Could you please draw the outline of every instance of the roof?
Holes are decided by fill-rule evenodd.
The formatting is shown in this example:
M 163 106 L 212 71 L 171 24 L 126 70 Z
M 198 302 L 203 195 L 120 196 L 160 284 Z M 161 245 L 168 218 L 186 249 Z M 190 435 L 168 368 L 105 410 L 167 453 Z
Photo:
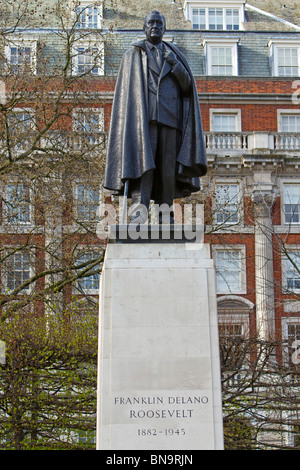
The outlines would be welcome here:
M 166 18 L 168 30 L 180 30 L 191 29 L 191 23 L 186 21 L 183 8 L 184 2 L 180 0 L 156 0 L 154 5 L 153 0 L 104 0 L 104 23 L 105 27 L 124 30 L 137 29 L 142 29 L 145 15 L 154 9 L 159 10 Z M 300 27 L 300 9 L 298 0 L 251 0 L 245 3 L 245 13 L 246 21 L 244 24 L 244 30 L 259 31 L 292 31 L 296 29 L 287 23 L 290 23 Z M 215 0 L 207 0 L 208 6 L 213 6 Z M 254 11 L 252 7 L 259 9 L 261 11 Z M 268 14 L 274 15 L 272 19 Z
M 154 10 L 160 11 L 166 18 L 166 23 L 167 29 L 191 29 L 191 23 L 186 21 L 183 11 L 182 2 L 177 0 L 176 2 L 171 0 L 149 0 L 121 0 L 113 1 L 109 0 L 104 2 L 104 8 L 103 13 L 104 15 L 105 27 L 109 27 L 110 24 L 116 29 L 143 29 L 144 19 L 147 14 Z
M 246 30 L 254 30 L 258 31 L 269 30 L 287 31 L 296 30 L 287 23 L 290 23 L 300 27 L 300 9 L 298 1 L 292 0 L 251 0 L 246 3 L 245 8 L 246 22 L 244 26 Z M 277 20 L 257 11 L 252 10 L 251 7 L 254 7 L 279 19 Z

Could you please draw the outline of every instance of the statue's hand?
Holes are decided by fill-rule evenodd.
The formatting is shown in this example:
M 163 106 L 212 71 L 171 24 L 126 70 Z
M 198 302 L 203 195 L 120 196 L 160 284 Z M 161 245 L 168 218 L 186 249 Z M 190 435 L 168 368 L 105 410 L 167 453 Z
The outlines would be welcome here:
M 164 58 L 170 65 L 175 66 L 178 62 L 176 56 L 173 51 L 169 50 L 166 50 L 164 53 Z

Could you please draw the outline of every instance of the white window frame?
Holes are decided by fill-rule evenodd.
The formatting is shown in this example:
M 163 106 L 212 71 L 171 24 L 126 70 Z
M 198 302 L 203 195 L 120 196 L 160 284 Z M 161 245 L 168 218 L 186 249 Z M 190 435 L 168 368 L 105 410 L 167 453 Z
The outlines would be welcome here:
M 214 128 L 214 117 L 217 115 L 234 115 L 236 118 L 236 127 L 235 131 L 220 131 L 225 133 L 228 132 L 241 132 L 242 130 L 241 113 L 241 109 L 227 108 L 210 108 L 209 112 L 210 114 L 210 131 L 212 132 L 216 132 Z
M 273 76 L 290 77 L 298 77 L 300 74 L 300 41 L 298 40 L 271 39 L 270 39 L 268 43 L 270 59 L 272 74 Z M 295 74 L 289 75 L 279 75 L 278 50 L 282 48 L 287 49 L 293 49 L 297 50 L 298 72 L 294 75 Z
M 217 252 L 236 252 L 240 253 L 240 257 L 239 262 L 240 260 L 239 279 L 239 288 L 231 290 L 230 286 L 225 289 L 219 289 L 217 281 L 217 294 L 247 294 L 246 275 L 246 249 L 245 245 L 213 245 L 212 249 L 213 257 L 217 274 L 218 274 L 217 257 Z
M 96 76 L 104 76 L 104 43 L 99 41 L 99 39 L 94 37 L 91 33 L 86 39 L 79 39 L 75 41 L 72 47 L 72 75 L 77 76 L 85 75 Z M 98 67 L 98 73 L 91 72 L 87 72 L 79 73 L 78 69 L 80 65 L 89 65 L 87 64 L 79 64 L 78 60 L 80 56 L 79 51 L 80 48 L 84 48 L 88 51 L 93 49 L 97 50 L 97 55 L 99 55 L 96 61 L 94 69 Z
M 78 206 L 79 206 L 78 201 L 78 187 L 79 185 L 83 185 L 87 187 L 90 186 L 86 183 L 81 181 L 76 181 L 73 185 L 73 200 L 75 203 L 75 212 L 76 220 L 77 220 L 88 223 L 91 222 L 97 223 L 98 219 L 97 212 L 95 212 L 95 217 L 93 218 L 82 218 L 80 214 L 79 215 Z M 97 208 L 99 207 L 101 198 L 101 190 L 99 185 L 97 185 L 98 195 L 98 199 Z M 93 189 L 92 185 L 90 185 L 91 189 Z
M 32 252 L 32 248 L 31 250 L 26 250 L 26 247 L 25 247 L 18 251 L 11 256 L 13 256 L 20 253 L 24 255 L 25 252 L 29 254 L 29 279 L 33 277 L 35 273 L 35 267 L 34 269 L 35 263 L 35 253 Z M 7 268 L 3 266 L 2 276 L 4 289 L 6 294 L 9 294 L 18 287 L 11 289 L 8 286 L 8 275 Z M 27 289 L 24 289 L 19 292 L 18 295 L 30 294 L 32 291 L 34 287 L 34 283 L 30 283 Z M 17 248 L 19 247 L 16 246 L 6 246 L 5 249 L 6 254 L 8 254 L 8 252 L 13 251 Z
M 74 287 L 73 288 L 73 294 L 78 295 L 98 295 L 99 293 L 100 279 L 100 273 L 99 275 L 99 284 L 97 288 L 95 289 L 82 289 L 79 285 L 80 281 L 84 281 L 86 278 L 77 279 Z M 75 257 L 75 263 L 82 256 L 89 253 L 101 253 L 101 249 L 98 248 L 100 247 L 94 246 L 84 246 L 82 245 L 77 247 L 79 248 L 76 250 Z
M 9 41 L 5 46 L 5 56 L 7 63 L 7 68 L 10 72 L 12 66 L 11 61 L 11 48 L 13 47 L 22 48 L 26 48 L 30 47 L 31 51 L 30 58 L 30 65 L 31 73 L 35 75 L 37 72 L 37 39 L 25 35 L 23 36 L 10 36 Z M 24 72 L 20 73 L 28 72 L 28 68 L 25 68 Z
M 78 1 L 74 1 L 74 7 L 73 5 L 74 12 L 74 16 L 78 17 L 78 8 L 81 8 L 87 11 L 89 7 L 96 8 L 97 10 L 97 24 L 96 28 L 90 28 L 88 24 L 88 20 L 87 19 L 85 23 L 83 23 L 79 21 L 77 25 L 76 24 L 76 29 L 80 30 L 93 29 L 101 29 L 102 25 L 103 15 L 103 1 L 99 2 L 100 1 L 86 0 L 82 0 Z
M 90 150 L 92 151 L 93 146 L 104 143 L 105 118 L 104 109 L 103 107 L 101 108 L 74 108 L 72 118 L 72 126 L 74 134 L 76 140 L 75 141 L 78 146 L 78 149 L 87 144 L 91 146 Z M 89 131 L 86 127 L 87 122 L 85 123 L 81 121 L 88 115 L 90 116 L 95 115 L 98 119 L 98 123 L 92 131 Z
M 209 10 L 214 8 L 223 10 L 223 26 L 222 31 L 240 31 L 244 29 L 243 24 L 245 20 L 244 7 L 244 2 L 239 0 L 226 2 L 226 0 L 222 1 L 218 0 L 209 5 L 207 1 L 195 0 L 186 0 L 184 3 L 184 11 L 186 19 L 191 22 L 193 28 L 193 9 L 200 9 L 205 10 L 205 30 L 209 30 Z M 239 18 L 239 29 L 227 29 L 226 14 L 226 10 L 238 10 Z
M 283 254 L 281 262 L 282 262 L 282 287 L 283 293 L 291 292 L 292 293 L 300 293 L 300 288 L 289 288 L 287 284 L 287 267 L 286 265 L 288 261 L 289 263 L 289 259 Z M 300 245 L 286 245 L 286 251 L 291 252 L 295 251 L 300 253 Z M 300 278 L 300 274 L 299 272 L 299 276 Z
M 209 39 L 204 39 L 203 43 L 205 54 L 205 67 L 206 75 L 215 76 L 238 76 L 238 48 L 239 38 L 223 38 L 221 41 L 220 38 L 211 38 Z M 230 66 L 232 67 L 232 74 L 216 74 L 211 71 L 213 66 L 212 61 L 212 52 L 214 48 L 225 48 L 231 50 L 231 55 L 232 61 Z
M 98 107 L 100 108 L 74 108 L 73 111 L 72 127 L 74 132 L 80 131 L 78 128 L 78 124 L 80 115 L 84 116 L 85 115 L 90 115 L 94 114 L 98 116 L 99 118 L 99 128 L 95 131 L 99 133 L 104 132 L 105 128 L 104 127 L 105 122 L 104 121 L 105 117 L 104 112 L 104 108 L 102 107 Z M 84 130 L 80 132 L 85 132 L 89 132 Z
M 288 226 L 296 226 L 296 227 L 300 226 L 300 206 L 299 209 L 299 222 L 295 222 L 291 221 L 291 222 L 286 221 L 285 214 L 285 202 L 286 204 L 285 197 L 285 186 L 287 185 L 291 185 L 300 186 L 300 179 L 285 179 L 285 178 L 280 180 L 280 196 L 281 202 L 281 220 L 283 221 L 283 225 Z
M 285 132 L 287 131 L 283 130 L 282 122 L 282 118 L 285 116 L 299 116 L 299 120 L 300 118 L 300 109 L 278 109 L 277 112 L 277 124 L 278 132 Z M 297 131 L 289 131 L 289 132 L 293 133 Z
M 241 325 L 242 329 L 242 335 L 246 338 L 249 333 L 249 314 L 247 313 L 237 313 L 223 314 L 225 313 L 219 314 L 218 312 L 218 323 L 221 325 L 228 325 L 232 324 L 237 325 Z
M 3 217 L 3 223 L 7 226 L 11 227 L 20 226 L 29 226 L 33 224 L 34 218 L 34 206 L 32 202 L 33 196 L 33 192 L 31 187 L 27 184 L 23 182 L 15 181 L 9 181 L 3 188 L 4 198 L 2 211 Z M 28 188 L 29 200 L 28 204 L 29 220 L 27 221 L 17 220 L 19 221 L 12 222 L 8 220 L 9 216 L 8 214 L 9 212 L 6 201 L 8 201 L 8 197 L 7 188 L 8 185 L 21 186 L 25 186 Z
M 243 219 L 243 191 L 242 184 L 241 180 L 229 179 L 225 181 L 219 180 L 216 181 L 216 196 L 213 202 L 213 206 L 214 220 L 216 225 L 226 228 L 226 226 L 235 226 L 240 224 Z M 237 221 L 230 221 L 230 220 L 222 222 L 217 221 L 218 208 L 217 199 L 217 186 L 232 186 L 235 185 L 238 187 L 238 191 L 237 195 L 238 201 Z M 220 213 L 221 211 L 221 205 L 220 207 Z
M 241 326 L 241 333 L 240 337 L 245 341 L 249 338 L 250 334 L 249 327 L 249 313 L 219 314 L 218 312 L 218 328 L 221 335 L 221 329 L 223 326 L 225 330 L 227 326 Z M 241 365 L 241 370 L 246 369 L 250 356 L 248 352 L 244 358 L 243 362 Z M 230 380 L 233 383 L 240 378 L 240 374 L 230 374 L 229 372 L 229 376 L 232 376 Z M 223 341 L 226 337 L 229 338 L 237 338 L 237 335 L 229 335 L 225 334 L 223 337 Z M 238 357 L 236 351 L 233 351 L 233 357 Z
M 300 428 L 299 418 L 297 412 L 296 414 L 289 417 L 289 428 L 288 426 L 289 432 L 287 442 L 289 446 L 290 446 L 297 450 L 296 448 L 295 441 L 297 435 L 298 437 L 300 433 L 300 429 L 299 428 L 299 433 L 295 434 L 295 427 Z
M 286 317 L 282 317 L 281 321 L 282 333 L 282 341 L 287 343 L 285 347 L 283 347 L 283 360 L 285 364 L 289 364 L 289 354 L 288 347 L 289 349 L 288 342 L 288 326 L 291 325 L 299 325 L 300 328 L 300 317 L 296 317 L 292 316 L 287 317 L 285 316 Z
M 9 120 L 10 116 L 16 115 L 19 114 L 26 114 L 30 115 L 30 121 L 28 124 L 28 128 L 26 124 L 26 126 L 24 126 L 24 131 L 27 130 L 32 130 L 32 131 L 36 129 L 36 116 L 35 109 L 28 107 L 17 107 L 13 108 L 11 113 L 12 114 L 8 115 L 8 126 L 9 124 Z

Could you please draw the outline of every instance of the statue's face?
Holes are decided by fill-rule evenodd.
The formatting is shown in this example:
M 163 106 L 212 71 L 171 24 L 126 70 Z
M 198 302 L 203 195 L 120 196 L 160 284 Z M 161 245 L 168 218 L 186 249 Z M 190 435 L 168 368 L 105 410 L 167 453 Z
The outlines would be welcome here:
M 144 30 L 148 41 L 152 43 L 156 44 L 161 42 L 166 29 L 164 19 L 161 14 L 155 13 L 154 14 L 150 14 L 146 19 L 144 25 Z

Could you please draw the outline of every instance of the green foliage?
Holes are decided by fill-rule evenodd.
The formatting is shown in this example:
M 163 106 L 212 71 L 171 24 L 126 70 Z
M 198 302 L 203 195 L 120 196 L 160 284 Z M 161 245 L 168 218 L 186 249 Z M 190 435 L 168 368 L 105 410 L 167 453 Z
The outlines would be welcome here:
M 94 449 L 96 403 L 97 319 L 92 311 L 79 315 L 76 322 L 70 320 L 70 311 L 65 312 L 59 318 L 52 316 L 48 318 L 19 313 L 13 318 L 0 326 L 0 336 L 6 345 L 6 364 L 0 367 L 0 448 L 5 449 L 17 450 L 34 449 L 44 450 L 65 449 Z

